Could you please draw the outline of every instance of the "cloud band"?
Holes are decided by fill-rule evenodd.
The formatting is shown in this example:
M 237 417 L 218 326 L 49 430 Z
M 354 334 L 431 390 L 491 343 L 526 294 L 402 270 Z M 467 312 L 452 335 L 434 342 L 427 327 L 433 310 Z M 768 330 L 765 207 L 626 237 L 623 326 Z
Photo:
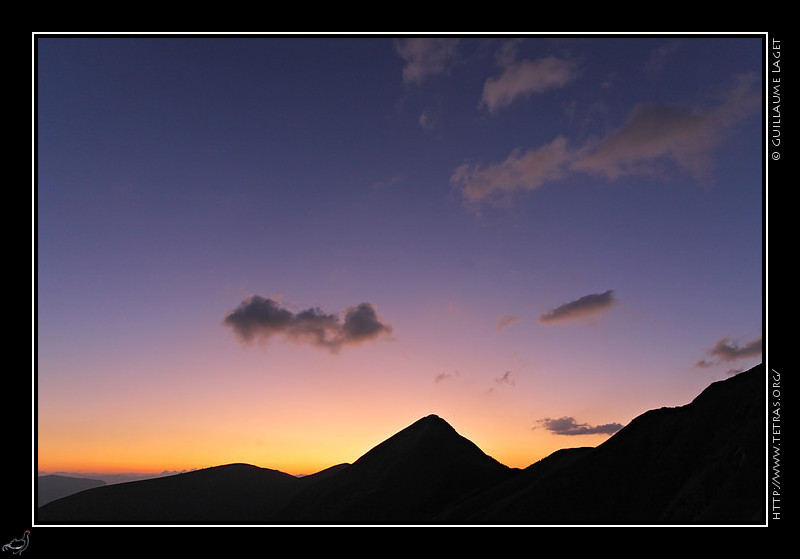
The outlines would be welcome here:
M 311 308 L 295 313 L 281 306 L 271 299 L 255 295 L 245 300 L 225 317 L 223 324 L 232 328 L 237 337 L 242 341 L 248 343 L 258 340 L 265 342 L 275 335 L 282 335 L 291 341 L 309 344 L 336 352 L 344 345 L 352 345 L 375 339 L 391 333 L 393 327 L 380 321 L 373 305 L 365 302 L 345 310 L 344 321 L 337 314 L 328 314 L 317 308 Z
M 545 418 L 538 420 L 537 423 L 543 428 L 557 435 L 561 435 L 570 436 L 600 434 L 611 435 L 622 429 L 622 425 L 618 423 L 612 423 L 593 426 L 585 423 L 577 423 L 573 417 L 566 416 L 557 419 Z

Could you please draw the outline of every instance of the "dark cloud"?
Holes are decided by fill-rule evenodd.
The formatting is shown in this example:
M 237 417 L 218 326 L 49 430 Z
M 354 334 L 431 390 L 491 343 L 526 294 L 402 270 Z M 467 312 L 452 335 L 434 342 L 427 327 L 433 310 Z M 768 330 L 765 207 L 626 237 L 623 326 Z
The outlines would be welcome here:
M 724 361 L 731 361 L 740 359 L 760 356 L 762 352 L 762 338 L 760 337 L 749 342 L 742 346 L 731 342 L 729 338 L 725 337 L 718 341 L 710 351 L 710 354 L 719 358 Z
M 377 314 L 373 306 L 369 303 L 362 303 L 357 306 L 349 308 L 346 312 L 344 322 L 342 326 L 342 333 L 346 342 L 359 342 L 375 338 L 382 334 L 391 332 L 391 327 L 382 323 L 378 318 Z
M 561 305 L 544 314 L 539 317 L 539 322 L 544 323 L 549 323 L 573 320 L 577 320 L 603 312 L 611 308 L 616 303 L 613 290 L 609 290 L 603 293 L 586 295 L 575 300 Z
M 377 338 L 384 334 L 390 334 L 392 330 L 391 326 L 381 322 L 373 306 L 366 302 L 346 309 L 343 322 L 338 315 L 325 313 L 321 309 L 314 307 L 295 313 L 281 306 L 271 299 L 255 295 L 245 300 L 225 317 L 223 323 L 232 328 L 239 339 L 248 343 L 258 340 L 265 342 L 275 335 L 281 334 L 291 341 L 306 343 L 336 352 L 344 345 L 356 344 Z
M 244 301 L 233 311 L 228 314 L 224 320 L 225 324 L 232 327 L 237 335 L 241 339 L 248 342 L 253 341 L 257 336 L 268 338 L 287 329 L 292 323 L 294 315 L 291 311 L 282 308 L 273 300 L 255 295 Z
M 702 359 L 696 363 L 696 367 L 705 368 L 711 367 L 723 362 L 729 362 L 761 356 L 763 347 L 762 337 L 759 337 L 742 345 L 737 342 L 733 342 L 729 337 L 724 337 L 716 342 L 712 348 L 707 351 L 708 355 L 714 358 L 713 360 Z
M 566 435 L 570 436 L 579 435 L 604 434 L 611 435 L 622 429 L 622 425 L 618 423 L 612 423 L 592 426 L 585 423 L 577 423 L 574 418 L 565 416 L 558 419 L 544 418 L 536 421 L 541 427 L 557 435 Z

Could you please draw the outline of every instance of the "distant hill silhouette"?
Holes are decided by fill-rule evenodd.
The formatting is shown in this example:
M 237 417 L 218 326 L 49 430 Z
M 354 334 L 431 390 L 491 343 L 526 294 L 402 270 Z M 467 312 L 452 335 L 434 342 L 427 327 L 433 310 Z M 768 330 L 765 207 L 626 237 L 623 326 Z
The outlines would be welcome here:
M 105 485 L 106 481 L 87 478 L 79 478 L 54 474 L 52 475 L 37 476 L 37 506 L 41 506 L 54 500 L 91 488 Z
M 199 523 L 240 523 L 270 515 L 272 508 L 281 506 L 294 492 L 293 484 L 299 479 L 289 474 L 245 464 L 230 464 L 181 474 L 116 484 L 90 489 L 53 502 L 38 509 L 43 523 L 49 519 L 72 523 L 152 524 Z
M 763 524 L 766 520 L 765 497 L 765 379 L 761 365 L 731 378 L 712 384 L 687 406 L 646 411 L 600 446 L 560 450 L 522 470 L 509 468 L 493 459 L 435 415 L 424 417 L 373 448 L 352 464 L 342 464 L 303 478 L 245 464 L 232 464 L 177 475 L 94 488 L 53 501 L 37 509 L 36 523 L 83 524 L 210 524 L 571 524 Z

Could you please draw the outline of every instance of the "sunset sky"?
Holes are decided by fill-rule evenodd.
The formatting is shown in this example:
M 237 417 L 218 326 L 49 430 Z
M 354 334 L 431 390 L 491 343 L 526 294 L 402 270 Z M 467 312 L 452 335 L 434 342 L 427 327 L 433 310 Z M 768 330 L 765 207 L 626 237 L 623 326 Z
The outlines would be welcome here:
M 686 404 L 707 385 L 761 362 L 764 288 L 763 37 L 609 37 L 232 37 L 39 37 L 36 41 L 36 416 L 37 470 L 48 472 L 173 472 L 239 461 L 301 475 L 354 459 L 424 415 L 437 414 L 488 454 L 510 467 L 525 467 L 561 447 L 594 446 L 647 409 Z

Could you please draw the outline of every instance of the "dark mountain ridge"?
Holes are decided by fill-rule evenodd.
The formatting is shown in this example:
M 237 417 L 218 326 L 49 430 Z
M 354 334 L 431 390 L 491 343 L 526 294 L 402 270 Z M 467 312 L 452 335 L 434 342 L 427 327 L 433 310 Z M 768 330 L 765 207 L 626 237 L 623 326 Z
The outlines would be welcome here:
M 47 503 L 74 493 L 91 488 L 105 485 L 106 481 L 88 478 L 80 478 L 55 474 L 37 476 L 37 507 Z
M 104 486 L 86 490 L 63 498 L 38 508 L 38 512 L 42 521 L 85 524 L 105 523 L 118 524 L 157 524 L 212 523 L 220 521 L 238 523 L 268 515 L 273 507 L 279 507 L 293 492 L 293 485 L 298 479 L 286 473 L 245 464 L 229 464 L 181 474 Z
M 453 524 L 757 524 L 765 522 L 766 450 L 765 376 L 761 365 L 734 377 L 713 383 L 688 405 L 647 411 L 599 446 L 560 450 L 522 470 L 509 468 L 489 456 L 436 415 L 424 417 L 371 449 L 352 464 L 342 464 L 303 478 L 246 464 L 233 464 L 165 477 L 89 489 L 44 505 L 37 510 L 36 523 L 83 524 L 371 524 Z
M 292 523 L 337 524 L 414 524 L 425 523 L 451 503 L 488 487 L 512 475 L 514 471 L 484 453 L 473 443 L 460 435 L 444 420 L 434 414 L 423 418 L 376 446 L 339 474 L 305 488 L 281 513 L 285 520 Z
M 448 523 L 503 524 L 757 524 L 766 522 L 766 446 L 765 378 L 759 366 L 733 377 L 712 384 L 690 403 L 684 406 L 651 410 L 639 416 L 602 444 L 594 448 L 559 451 L 525 469 L 512 486 L 495 487 L 491 502 L 479 507 L 463 504 L 439 516 L 438 521 Z

